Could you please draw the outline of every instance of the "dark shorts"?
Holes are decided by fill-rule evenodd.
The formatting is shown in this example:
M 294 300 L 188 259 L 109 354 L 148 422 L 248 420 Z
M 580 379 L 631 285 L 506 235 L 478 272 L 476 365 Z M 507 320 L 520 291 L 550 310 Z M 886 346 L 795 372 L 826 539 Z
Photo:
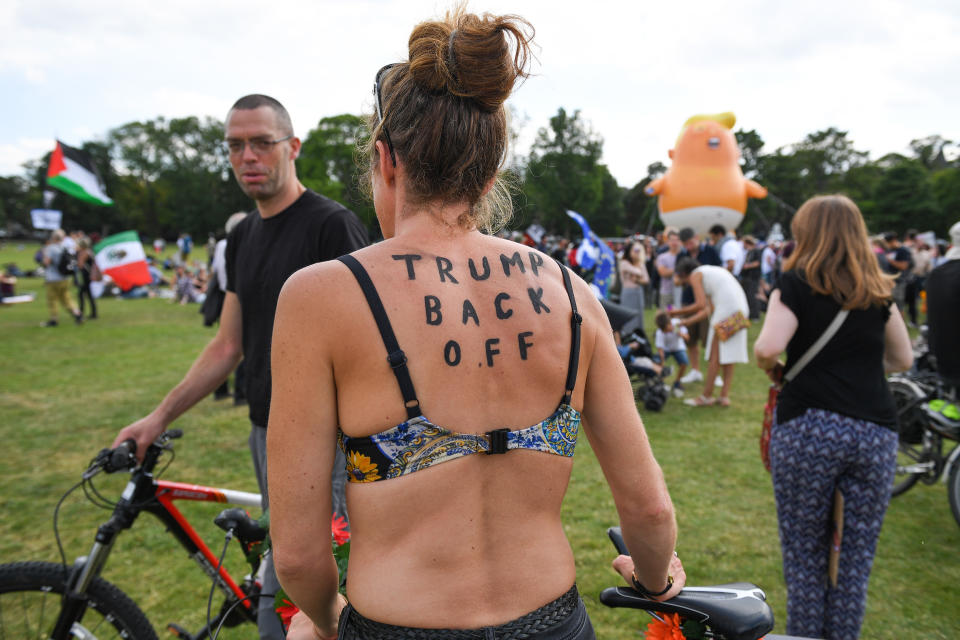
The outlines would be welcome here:
M 687 344 L 695 344 L 698 342 L 705 347 L 709 331 L 709 319 L 705 318 L 699 322 L 688 327 L 689 337 Z
M 595 640 L 595 635 L 584 605 L 574 585 L 570 590 L 551 603 L 516 619 L 497 626 L 474 629 L 433 629 L 395 626 L 366 619 L 349 605 L 342 612 L 339 623 L 338 640 L 396 640 L 403 639 L 420 640 L 511 640 L 523 638 L 533 640 Z

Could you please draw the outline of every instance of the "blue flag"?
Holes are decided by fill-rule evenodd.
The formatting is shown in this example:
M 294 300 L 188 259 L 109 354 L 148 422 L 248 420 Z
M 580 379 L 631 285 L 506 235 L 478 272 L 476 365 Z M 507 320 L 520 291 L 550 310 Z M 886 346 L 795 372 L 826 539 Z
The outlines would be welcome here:
M 596 236 L 583 216 L 576 212 L 567 209 L 566 214 L 577 222 L 581 227 L 583 235 L 583 242 L 577 256 L 581 268 L 585 271 L 594 270 L 592 283 L 597 289 L 602 297 L 606 298 L 609 289 L 613 281 L 613 276 L 616 265 L 616 258 L 614 253 L 608 245 Z

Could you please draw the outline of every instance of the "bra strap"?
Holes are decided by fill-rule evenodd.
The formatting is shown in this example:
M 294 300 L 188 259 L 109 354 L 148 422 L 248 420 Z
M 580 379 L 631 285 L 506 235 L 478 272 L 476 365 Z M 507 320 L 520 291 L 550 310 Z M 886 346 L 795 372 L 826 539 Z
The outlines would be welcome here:
M 367 272 L 361 264 L 352 255 L 344 255 L 337 259 L 349 268 L 357 280 L 363 292 L 377 325 L 388 354 L 387 359 L 398 382 L 402 394 L 409 420 L 422 415 L 407 365 L 407 359 L 404 353 L 400 348 L 381 300 Z
M 577 377 L 581 336 L 582 317 L 578 310 L 568 269 L 561 263 L 557 261 L 562 273 L 564 285 L 570 301 L 572 311 L 571 324 L 572 331 L 571 342 L 571 347 L 568 368 L 568 372 L 563 399 L 563 404 L 570 404 Z

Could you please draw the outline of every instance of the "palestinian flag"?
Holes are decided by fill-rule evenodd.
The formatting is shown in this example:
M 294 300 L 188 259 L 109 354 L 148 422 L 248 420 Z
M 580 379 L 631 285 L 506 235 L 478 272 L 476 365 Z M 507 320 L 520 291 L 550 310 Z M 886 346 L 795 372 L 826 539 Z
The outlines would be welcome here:
M 109 206 L 114 203 L 106 194 L 104 186 L 88 154 L 57 141 L 57 145 L 50 158 L 47 176 L 47 185 L 54 187 L 67 194 L 90 203 L 103 206 Z
M 149 284 L 151 280 L 143 247 L 136 232 L 128 231 L 106 237 L 94 246 L 96 264 L 102 273 L 109 275 L 116 284 L 124 291 L 136 286 Z

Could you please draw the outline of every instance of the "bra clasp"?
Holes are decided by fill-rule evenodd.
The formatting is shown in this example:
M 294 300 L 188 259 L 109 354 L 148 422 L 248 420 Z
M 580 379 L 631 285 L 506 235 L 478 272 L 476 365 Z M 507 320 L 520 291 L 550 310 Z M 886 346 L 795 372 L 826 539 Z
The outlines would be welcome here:
M 489 442 L 489 448 L 485 453 L 489 455 L 496 454 L 503 454 L 507 452 L 507 436 L 510 431 L 507 427 L 485 432 Z

